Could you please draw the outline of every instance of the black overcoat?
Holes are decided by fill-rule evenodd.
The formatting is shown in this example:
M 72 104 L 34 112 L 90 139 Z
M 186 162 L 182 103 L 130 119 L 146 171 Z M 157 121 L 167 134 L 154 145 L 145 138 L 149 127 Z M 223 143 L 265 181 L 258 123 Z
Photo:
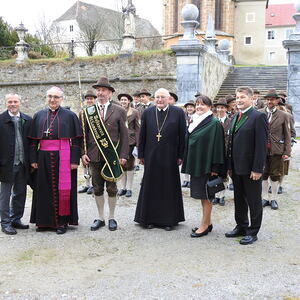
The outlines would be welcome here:
M 13 166 L 15 150 L 15 128 L 12 119 L 7 110 L 0 115 L 0 182 L 6 182 L 13 183 Z M 29 130 L 32 118 L 24 113 L 20 113 L 21 122 L 22 126 L 22 135 L 24 151 L 24 162 L 26 173 L 27 179 L 28 177 L 30 168 L 29 165 L 29 140 L 27 137 Z
M 154 106 L 145 110 L 142 116 L 138 152 L 139 158 L 144 158 L 145 163 L 144 168 L 144 172 L 135 215 L 135 221 L 144 226 L 151 224 L 159 226 L 174 226 L 179 222 L 184 221 L 184 214 L 179 169 L 176 161 L 183 158 L 184 152 L 186 124 L 184 113 L 182 109 L 174 106 L 169 106 L 169 112 L 164 126 L 161 132 L 162 137 L 159 142 L 156 136 L 158 132 L 156 120 L 156 107 Z

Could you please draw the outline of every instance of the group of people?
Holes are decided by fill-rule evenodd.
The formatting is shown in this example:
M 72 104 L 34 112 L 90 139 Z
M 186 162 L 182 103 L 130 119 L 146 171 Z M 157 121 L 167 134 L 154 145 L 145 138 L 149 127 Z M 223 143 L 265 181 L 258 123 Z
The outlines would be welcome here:
M 62 106 L 63 92 L 59 87 L 51 87 L 46 94 L 47 108 L 36 113 L 32 118 L 20 112 L 21 100 L 18 94 L 6 94 L 6 111 L 0 115 L 0 173 L 1 187 L 0 194 L 1 228 L 5 234 L 17 234 L 16 229 L 26 229 L 30 227 L 21 221 L 24 211 L 27 183 L 33 188 L 33 195 L 30 222 L 36 224 L 36 231 L 55 230 L 57 234 L 64 234 L 70 225 L 78 225 L 77 192 L 77 169 L 81 159 L 86 180 L 85 193 L 92 187 L 98 214 L 90 228 L 93 232 L 105 226 L 105 203 L 104 188 L 107 192 L 108 214 L 108 229 L 113 231 L 119 228 L 114 216 L 118 196 L 131 197 L 135 165 L 137 167 L 136 155 L 144 169 L 134 220 L 143 227 L 149 229 L 156 227 L 169 231 L 185 220 L 179 166 L 184 177 L 183 187 L 190 187 L 191 197 L 201 200 L 202 216 L 197 227 L 192 228 L 191 238 L 206 236 L 213 228 L 211 217 L 213 204 L 225 205 L 224 191 L 216 194 L 207 187 L 215 178 L 225 182 L 229 176 L 233 182 L 236 227 L 225 234 L 226 238 L 241 236 L 240 244 L 251 244 L 257 240 L 257 234 L 261 226 L 263 206 L 270 205 L 273 210 L 279 208 L 276 200 L 279 184 L 288 169 L 287 163 L 290 156 L 293 119 L 280 96 L 272 89 L 265 97 L 267 106 L 257 109 L 258 101 L 250 87 L 238 87 L 235 96 L 229 96 L 214 103 L 207 96 L 197 93 L 195 101 L 188 101 L 183 109 L 174 105 L 178 99 L 177 95 L 161 87 L 154 94 L 154 101 L 150 100 L 151 94 L 145 88 L 133 94 L 122 93 L 117 96 L 117 100 L 111 100 L 115 90 L 106 77 L 101 77 L 84 95 L 84 107 L 78 116 Z M 269 198 L 262 199 L 262 186 Z M 247 215 L 250 210 L 250 221 Z

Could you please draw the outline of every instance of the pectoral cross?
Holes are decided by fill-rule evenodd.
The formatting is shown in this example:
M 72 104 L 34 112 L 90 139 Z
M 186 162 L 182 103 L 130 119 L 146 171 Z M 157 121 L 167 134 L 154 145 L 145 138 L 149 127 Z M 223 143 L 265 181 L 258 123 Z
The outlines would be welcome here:
M 44 131 L 45 136 L 48 137 L 50 132 L 49 129 L 48 127 L 46 131 Z
M 160 131 L 156 136 L 157 138 L 158 143 L 159 142 L 161 137 L 163 136 L 160 134 Z

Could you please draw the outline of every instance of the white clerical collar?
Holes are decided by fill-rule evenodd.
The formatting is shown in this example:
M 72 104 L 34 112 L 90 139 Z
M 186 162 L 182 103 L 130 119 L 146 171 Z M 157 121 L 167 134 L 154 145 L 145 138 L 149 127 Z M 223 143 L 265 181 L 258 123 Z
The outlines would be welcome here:
M 8 113 L 10 116 L 11 117 L 19 117 L 20 119 L 20 113 L 19 111 L 16 115 L 12 114 L 9 110 Z
M 158 111 L 164 110 L 162 111 L 166 111 L 169 107 L 169 105 L 166 106 L 166 107 L 162 109 L 158 108 L 157 107 Z

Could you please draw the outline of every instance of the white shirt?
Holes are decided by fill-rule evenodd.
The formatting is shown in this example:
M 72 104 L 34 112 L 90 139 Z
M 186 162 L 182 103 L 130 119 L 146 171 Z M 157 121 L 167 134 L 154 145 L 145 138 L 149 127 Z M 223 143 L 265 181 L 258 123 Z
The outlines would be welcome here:
M 192 118 L 193 122 L 189 125 L 188 130 L 191 133 L 205 118 L 211 115 L 212 115 L 212 111 L 210 110 L 205 113 L 201 115 L 196 114 L 198 113 L 193 114 Z
M 19 111 L 16 115 L 12 114 L 9 110 L 8 113 L 11 117 L 16 117 L 20 118 L 20 113 Z
M 220 122 L 224 123 L 226 119 L 227 116 L 225 115 L 224 117 L 220 118 L 219 117 Z
M 108 101 L 104 104 L 99 103 L 101 102 L 97 102 L 98 105 L 101 111 L 101 107 L 104 106 L 104 120 L 106 115 L 106 114 L 108 106 L 109 106 L 110 102 L 111 101 Z
M 252 108 L 252 106 L 249 106 L 249 107 L 243 110 L 241 110 L 242 114 L 246 113 L 246 112 Z
M 276 111 L 276 107 L 275 107 L 272 109 L 270 110 L 267 106 L 266 110 L 269 124 L 271 122 L 273 113 Z

